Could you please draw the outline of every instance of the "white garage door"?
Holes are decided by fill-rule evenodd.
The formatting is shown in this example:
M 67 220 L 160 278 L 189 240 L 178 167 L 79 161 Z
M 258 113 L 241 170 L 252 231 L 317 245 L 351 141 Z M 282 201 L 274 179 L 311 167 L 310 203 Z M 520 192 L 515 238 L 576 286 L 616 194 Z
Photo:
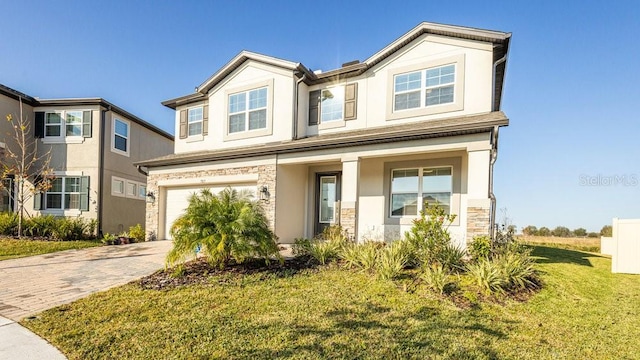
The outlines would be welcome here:
M 174 222 L 184 211 L 188 206 L 188 200 L 191 195 L 195 193 L 199 193 L 201 189 L 206 188 L 210 189 L 212 192 L 217 193 L 226 188 L 228 186 L 212 186 L 208 187 L 201 187 L 203 188 L 189 187 L 171 188 L 167 189 L 166 198 L 165 225 L 165 239 L 171 239 L 170 230 Z M 243 190 L 247 190 L 255 194 L 257 184 L 232 185 L 231 187 L 239 191 Z

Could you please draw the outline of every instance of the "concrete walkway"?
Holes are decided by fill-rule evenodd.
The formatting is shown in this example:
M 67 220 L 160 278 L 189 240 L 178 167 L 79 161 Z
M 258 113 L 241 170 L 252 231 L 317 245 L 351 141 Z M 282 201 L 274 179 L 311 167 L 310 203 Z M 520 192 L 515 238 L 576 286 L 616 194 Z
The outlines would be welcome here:
M 64 358 L 59 351 L 15 322 L 42 311 L 59 305 L 66 304 L 95 292 L 104 290 L 124 284 L 163 268 L 165 257 L 172 245 L 172 241 L 157 241 L 117 246 L 108 246 L 78 250 L 71 250 L 24 258 L 0 261 L 0 359 L 45 359 Z

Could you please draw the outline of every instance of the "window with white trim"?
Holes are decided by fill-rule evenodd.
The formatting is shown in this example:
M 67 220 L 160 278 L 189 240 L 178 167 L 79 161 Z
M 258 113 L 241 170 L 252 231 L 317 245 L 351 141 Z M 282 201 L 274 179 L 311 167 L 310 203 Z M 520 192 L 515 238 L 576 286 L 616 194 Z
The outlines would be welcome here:
M 138 184 L 134 182 L 127 181 L 126 188 L 126 196 L 129 197 L 136 197 L 138 196 L 137 189 Z
M 91 137 L 91 110 L 57 110 L 55 111 L 49 111 L 44 113 L 44 138 L 60 139 L 72 137 L 70 138 Z
M 428 205 L 432 205 L 437 204 L 441 207 L 449 214 L 451 210 L 451 203 L 453 183 L 452 180 L 452 167 L 434 167 L 428 168 L 424 168 L 397 169 L 391 170 L 391 185 L 390 216 L 394 217 L 411 216 L 415 216 Z
M 456 64 L 450 64 L 397 75 L 394 76 L 394 111 L 398 111 L 417 108 L 421 108 L 454 102 L 456 69 Z
M 138 197 L 141 199 L 146 200 L 147 186 L 143 184 L 139 184 L 138 187 Z
M 112 195 L 119 196 L 125 196 L 125 180 L 120 178 L 112 177 Z
M 112 150 L 127 156 L 129 155 L 130 143 L 129 144 L 130 132 L 130 122 L 126 121 L 120 119 L 114 118 L 113 123 Z
M 229 105 L 228 110 L 228 132 L 229 134 L 247 131 L 258 130 L 267 128 L 267 105 L 268 87 L 261 88 L 228 95 L 228 101 Z
M 344 86 L 337 86 L 321 90 L 321 103 L 320 110 L 321 114 L 320 119 L 321 123 L 343 120 L 344 102 L 345 92 Z
M 74 209 L 80 209 L 81 185 L 80 177 L 57 177 L 51 181 L 51 187 L 45 194 L 45 202 L 44 209 L 57 209 L 61 210 Z
M 203 107 L 197 107 L 195 108 L 188 109 L 188 136 L 203 135 Z

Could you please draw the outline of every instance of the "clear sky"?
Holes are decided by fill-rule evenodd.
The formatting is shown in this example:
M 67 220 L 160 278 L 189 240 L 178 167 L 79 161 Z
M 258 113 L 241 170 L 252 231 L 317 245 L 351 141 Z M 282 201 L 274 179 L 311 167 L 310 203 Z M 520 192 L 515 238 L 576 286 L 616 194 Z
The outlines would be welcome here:
M 334 70 L 347 61 L 367 58 L 421 22 L 426 21 L 513 32 L 502 109 L 511 120 L 510 126 L 501 130 L 495 185 L 498 206 L 515 225 L 584 227 L 595 232 L 614 218 L 640 218 L 640 126 L 637 108 L 640 103 L 640 1 L 417 1 L 190 1 L 58 1 L 0 0 L 0 83 L 40 98 L 80 97 L 102 97 L 173 134 L 173 112 L 159 102 L 187 94 L 243 49 L 299 62 L 312 69 Z

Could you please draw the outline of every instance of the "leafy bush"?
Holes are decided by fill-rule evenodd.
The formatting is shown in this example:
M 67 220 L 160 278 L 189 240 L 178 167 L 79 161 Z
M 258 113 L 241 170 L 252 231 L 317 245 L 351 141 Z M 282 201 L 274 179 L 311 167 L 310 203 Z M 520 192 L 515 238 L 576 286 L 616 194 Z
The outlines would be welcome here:
M 309 255 L 309 249 L 311 245 L 311 240 L 310 240 L 306 238 L 296 238 L 293 245 L 292 246 L 292 252 L 294 256 Z
M 329 261 L 337 259 L 340 248 L 338 243 L 330 241 L 314 240 L 310 242 L 308 250 L 308 254 L 316 260 L 321 264 L 324 265 Z
M 376 263 L 376 271 L 379 277 L 383 279 L 392 279 L 398 276 L 402 272 L 406 265 L 408 260 L 408 255 L 403 244 L 399 241 L 385 247 L 379 251 Z
M 17 231 L 18 222 L 18 218 L 17 214 L 10 212 L 4 212 L 0 214 L 0 234 L 5 235 L 14 235 Z
M 465 258 L 466 254 L 465 250 L 461 249 L 456 245 L 449 243 L 442 248 L 436 255 L 434 263 L 440 264 L 444 267 L 449 271 L 454 272 L 465 271 Z
M 425 283 L 429 288 L 441 295 L 443 295 L 447 286 L 450 282 L 450 276 L 448 271 L 443 265 L 439 264 L 433 264 L 425 268 L 420 276 L 420 277 Z
M 23 231 L 25 235 L 33 237 L 47 237 L 51 236 L 56 225 L 57 219 L 52 215 L 48 215 L 44 216 L 38 216 L 26 219 L 23 225 Z
M 505 288 L 508 284 L 506 277 L 499 264 L 486 259 L 483 259 L 475 263 L 468 265 L 468 272 L 475 283 L 480 289 L 489 294 L 496 293 L 504 294 Z
M 217 195 L 206 189 L 190 197 L 188 206 L 184 213 L 174 223 L 171 230 L 174 246 L 167 256 L 167 261 L 169 265 L 179 262 L 195 254 L 195 250 L 199 247 L 211 265 L 225 267 L 232 259 L 239 262 L 251 257 L 263 258 L 268 262 L 270 257 L 280 257 L 275 235 L 269 228 L 267 219 L 259 203 L 250 199 L 249 194 L 244 192 L 240 193 L 234 189 L 226 188 Z
M 535 271 L 533 262 L 530 256 L 529 252 L 509 252 L 497 258 L 496 262 L 502 270 L 506 280 L 506 289 L 511 291 L 537 287 L 539 283 L 536 271 Z
M 302 238 L 296 239 L 292 247 L 292 251 L 294 255 L 309 255 L 323 265 L 332 260 L 339 258 L 341 253 L 343 253 L 343 248 L 352 246 L 353 244 L 349 242 L 341 226 L 333 225 L 325 228 L 321 234 L 310 240 Z
M 133 239 L 136 242 L 144 242 L 145 240 L 145 232 L 141 225 L 139 224 L 134 225 L 136 226 L 131 226 L 129 229 L 129 238 Z
M 364 270 L 372 270 L 376 266 L 378 255 L 378 251 L 382 244 L 377 242 L 370 241 L 362 244 L 357 245 L 356 262 L 357 266 Z
M 116 236 L 114 235 L 109 233 L 105 233 L 103 236 L 102 240 L 101 238 L 102 243 L 103 243 L 107 245 L 112 245 L 116 244 Z
M 428 266 L 434 263 L 441 263 L 449 258 L 451 251 L 451 240 L 448 228 L 456 218 L 456 214 L 446 214 L 445 210 L 437 205 L 428 205 L 424 210 L 420 212 L 420 218 L 413 220 L 413 225 L 409 232 L 405 233 L 405 238 L 411 251 L 411 255 L 409 261 L 411 265 L 418 266 Z M 448 267 L 454 267 L 458 264 L 442 264 Z
M 468 251 L 473 261 L 478 261 L 482 259 L 489 259 L 492 255 L 492 242 L 489 236 L 483 235 L 485 236 L 475 236 L 472 240 L 468 245 Z

